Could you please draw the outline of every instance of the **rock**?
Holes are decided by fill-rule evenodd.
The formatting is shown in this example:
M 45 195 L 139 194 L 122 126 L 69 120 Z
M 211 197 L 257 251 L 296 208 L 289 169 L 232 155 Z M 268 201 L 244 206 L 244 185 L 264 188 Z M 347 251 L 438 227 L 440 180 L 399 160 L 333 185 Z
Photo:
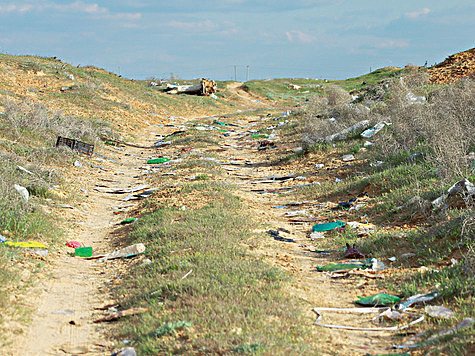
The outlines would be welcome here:
M 14 184 L 14 187 L 20 195 L 25 201 L 28 201 L 29 199 L 29 194 L 28 190 L 24 187 L 17 184 Z
M 354 155 L 350 154 L 346 155 L 345 154 L 342 158 L 342 160 L 346 162 L 351 161 L 353 161 L 355 159 Z
M 425 307 L 425 312 L 432 317 L 436 318 L 445 319 L 451 319 L 455 318 L 454 312 L 451 310 L 442 306 L 433 306 L 429 305 Z

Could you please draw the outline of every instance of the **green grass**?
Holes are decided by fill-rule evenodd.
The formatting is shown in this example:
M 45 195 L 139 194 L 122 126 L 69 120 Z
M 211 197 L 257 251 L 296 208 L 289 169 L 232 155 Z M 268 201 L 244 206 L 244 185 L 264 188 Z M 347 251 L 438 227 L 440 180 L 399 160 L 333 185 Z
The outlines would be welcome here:
M 194 210 L 183 210 L 163 205 L 150 214 L 141 218 L 128 238 L 130 242 L 144 242 L 147 247 L 147 257 L 152 260 L 152 264 L 141 266 L 130 272 L 118 293 L 128 296 L 123 301 L 125 306 L 146 306 L 151 308 L 150 313 L 129 319 L 118 325 L 119 338 L 131 338 L 133 346 L 142 354 L 186 354 L 194 352 L 210 354 L 232 353 L 283 354 L 315 354 L 314 343 L 308 342 L 309 332 L 302 325 L 296 303 L 284 297 L 282 291 L 288 278 L 281 270 L 266 265 L 258 258 L 249 254 L 244 246 L 252 228 L 250 219 L 246 218 L 239 199 L 233 196 L 230 186 L 207 181 L 187 185 L 173 195 L 185 197 L 192 191 L 199 192 L 201 199 L 208 201 L 204 207 Z

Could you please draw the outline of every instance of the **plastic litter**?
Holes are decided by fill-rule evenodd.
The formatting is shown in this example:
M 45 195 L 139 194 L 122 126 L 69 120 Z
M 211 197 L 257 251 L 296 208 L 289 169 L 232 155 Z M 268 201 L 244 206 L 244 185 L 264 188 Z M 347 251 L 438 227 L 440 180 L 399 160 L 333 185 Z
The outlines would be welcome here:
M 286 230 L 284 229 L 281 229 L 277 230 L 269 230 L 268 233 L 271 237 L 272 236 L 275 240 L 285 242 L 290 242 L 294 243 L 296 242 L 295 240 L 290 238 L 286 238 L 279 236 L 280 232 L 280 231 L 285 230 L 285 231 L 282 232 L 291 233 Z
M 137 354 L 134 348 L 132 347 L 125 347 L 112 354 L 111 356 L 137 356 Z
M 310 237 L 312 240 L 324 238 L 327 237 L 321 232 L 312 232 L 310 235 Z
M 129 224 L 134 222 L 137 221 L 137 218 L 130 218 L 126 219 L 120 222 L 120 224 L 125 225 L 125 224 Z
M 346 249 L 347 249 L 344 256 L 346 258 L 351 258 L 355 259 L 366 258 L 367 256 L 359 251 L 356 247 L 356 244 L 353 244 L 353 246 L 350 246 L 350 244 L 346 243 Z
M 133 308 L 125 310 L 116 312 L 108 315 L 102 318 L 93 321 L 95 323 L 118 320 L 120 318 L 125 316 L 129 316 L 144 313 L 150 310 L 148 309 L 150 308 Z
M 425 312 L 430 316 L 435 318 L 446 319 L 451 319 L 455 318 L 455 315 L 453 311 L 449 309 L 442 306 L 431 306 L 429 305 L 425 307 Z
M 329 324 L 323 324 L 319 322 L 322 318 L 320 312 L 325 311 L 329 311 L 347 313 L 355 313 L 360 314 L 377 313 L 388 308 L 323 308 L 317 307 L 312 310 L 317 314 L 317 319 L 315 320 L 314 325 L 330 328 L 350 330 L 371 331 L 369 332 L 384 331 L 397 331 L 405 329 L 411 326 L 424 320 L 424 315 L 420 316 L 412 313 L 410 315 L 418 318 L 409 323 L 402 326 L 384 327 L 374 327 L 370 328 L 362 327 L 357 327 L 341 325 Z
M 414 295 L 408 298 L 403 302 L 394 306 L 395 311 L 396 310 L 402 310 L 407 308 L 414 304 L 420 303 L 424 303 L 435 299 L 438 295 L 437 291 L 433 293 L 425 294 L 420 294 Z
M 79 248 L 75 248 L 75 255 L 78 257 L 91 257 L 93 254 L 93 248 L 91 247 L 77 247 Z
M 351 161 L 353 161 L 355 158 L 353 154 L 347 154 L 349 155 L 344 155 L 342 158 L 342 160 L 346 162 Z
M 399 302 L 402 300 L 399 297 L 384 293 L 379 293 L 374 295 L 366 297 L 359 297 L 359 299 L 355 303 L 366 306 L 388 306 Z
M 331 231 L 331 230 L 345 226 L 345 223 L 341 221 L 338 220 L 335 222 L 316 224 L 312 227 L 312 231 L 317 232 Z
M 368 120 L 363 120 L 335 134 L 325 137 L 325 141 L 329 143 L 335 140 L 344 140 L 346 137 L 346 135 L 353 131 L 362 130 L 366 128 L 370 125 L 370 121 Z M 335 119 L 331 120 L 332 118 L 328 121 L 333 122 L 337 120 Z
M 28 190 L 24 187 L 20 185 L 16 184 L 14 184 L 14 187 L 15 189 L 25 201 L 28 201 L 29 199 L 29 194 Z
M 256 139 L 267 138 L 270 136 L 267 134 L 254 134 L 250 137 L 253 139 Z
M 149 160 L 148 159 L 147 164 L 156 164 L 165 163 L 171 160 L 169 159 L 171 158 L 164 157 L 160 157 L 162 158 L 150 159 Z
M 137 244 L 131 245 L 122 249 L 116 251 L 108 254 L 100 259 L 100 261 L 104 261 L 114 259 L 121 258 L 125 258 L 132 257 L 145 252 L 145 246 L 142 242 Z
M 81 247 L 81 243 L 80 243 L 76 241 L 68 241 L 66 244 L 67 247 L 76 248 L 77 248 Z
M 378 123 L 373 127 L 367 130 L 365 130 L 362 134 L 361 132 L 361 137 L 365 138 L 369 138 L 373 136 L 380 131 L 386 126 L 389 126 L 393 124 L 385 121 L 382 121 Z
M 30 248 L 42 248 L 46 249 L 48 247 L 42 243 L 35 241 L 14 242 L 10 241 L 6 241 L 3 243 L 7 246 L 13 247 Z
M 317 271 L 320 272 L 332 272 L 344 270 L 358 269 L 360 268 L 362 269 L 371 268 L 371 262 L 368 263 L 365 259 L 365 261 L 358 261 L 350 263 L 333 263 L 333 262 L 326 265 L 321 266 L 317 266 Z
M 28 174 L 33 175 L 33 173 L 25 168 L 21 166 L 18 165 L 18 167 L 17 165 L 18 169 Z
M 42 257 L 47 257 L 49 253 L 50 252 L 46 249 L 39 250 L 33 249 L 27 249 L 27 251 Z

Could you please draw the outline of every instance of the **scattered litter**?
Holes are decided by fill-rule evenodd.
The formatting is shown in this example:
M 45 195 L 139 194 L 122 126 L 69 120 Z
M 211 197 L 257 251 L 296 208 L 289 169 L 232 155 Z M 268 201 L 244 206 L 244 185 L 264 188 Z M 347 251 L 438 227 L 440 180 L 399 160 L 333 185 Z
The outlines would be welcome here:
M 32 249 L 28 249 L 25 251 L 27 251 L 40 256 L 43 257 L 47 257 L 49 253 L 50 252 L 46 249 L 38 250 Z
M 70 205 L 66 204 L 59 204 L 58 207 L 68 209 L 74 209 L 74 207 Z
M 310 235 L 310 237 L 312 240 L 324 238 L 327 237 L 321 232 L 312 232 Z
M 154 147 L 162 147 L 164 146 L 171 145 L 171 142 L 160 140 L 154 143 Z
M 91 257 L 93 254 L 93 248 L 91 247 L 77 247 L 79 248 L 75 248 L 75 255 L 78 257 Z
M 94 319 L 94 323 L 105 322 L 117 320 L 122 317 L 135 315 L 147 312 L 149 311 L 149 308 L 133 308 L 125 310 L 116 312 L 108 315 L 102 318 L 95 320 Z
M 341 182 L 341 179 L 337 178 L 335 179 L 335 183 L 337 183 Z
M 342 158 L 342 160 L 346 162 L 349 161 L 353 161 L 355 158 L 353 154 L 347 154 L 349 155 L 344 155 Z
M 359 299 L 354 303 L 366 306 L 387 306 L 392 305 L 401 301 L 401 298 L 389 294 L 383 293 L 379 293 L 374 295 L 366 297 L 359 297 Z
M 5 241 L 4 243 L 6 246 L 24 248 L 41 248 L 45 249 L 48 247 L 47 246 L 40 242 L 34 241 L 27 241 L 19 242 Z
M 365 141 L 363 146 L 366 147 L 368 147 L 374 145 L 374 143 L 369 141 Z
M 14 184 L 14 187 L 15 189 L 25 201 L 28 201 L 29 199 L 29 193 L 27 189 L 27 188 L 24 187 L 17 184 Z
M 102 166 L 91 164 L 89 165 L 93 168 L 98 168 L 102 170 L 104 170 L 106 169 Z
M 326 166 L 323 164 L 316 164 L 315 167 L 319 169 L 323 168 Z
M 429 305 L 425 307 L 425 312 L 430 316 L 435 318 L 446 319 L 451 319 L 455 318 L 455 315 L 453 311 L 449 309 L 442 306 L 431 306 Z
M 335 140 L 344 140 L 349 133 L 359 130 L 363 130 L 369 126 L 370 122 L 369 120 L 363 120 L 335 134 L 325 137 L 325 141 L 329 143 L 334 141 Z
M 28 174 L 33 175 L 33 173 L 25 168 L 21 166 L 18 165 L 18 167 L 17 165 L 18 169 Z
M 8 240 L 4 237 L 5 236 L 0 235 L 0 242 L 4 243 L 5 242 Z
M 168 162 L 170 161 L 170 158 L 164 157 L 160 157 L 162 158 L 150 159 L 146 162 L 148 163 L 146 164 L 158 164 Z
M 137 218 L 128 218 L 126 219 L 121 221 L 120 224 L 124 225 L 127 224 L 133 223 L 133 222 L 137 221 Z
M 361 137 L 365 138 L 369 138 L 373 136 L 380 131 L 386 126 L 389 126 L 393 124 L 385 121 L 382 121 L 378 123 L 373 127 L 361 133 Z
M 77 160 L 74 162 L 74 166 L 79 168 L 82 167 L 82 163 L 78 160 Z
M 182 280 L 183 280 L 190 275 L 193 271 L 192 269 L 184 275 L 181 279 Z
M 332 230 L 338 228 L 344 227 L 345 225 L 345 223 L 341 221 L 338 220 L 335 222 L 316 224 L 312 227 L 312 231 L 317 232 L 331 231 Z
M 377 313 L 387 308 L 320 308 L 318 307 L 313 309 L 317 315 L 317 319 L 315 320 L 314 325 L 331 328 L 351 330 L 372 331 L 397 331 L 405 329 L 411 326 L 424 320 L 424 316 L 419 316 L 415 314 L 409 314 L 412 316 L 417 316 L 418 318 L 409 323 L 399 327 L 398 326 L 373 328 L 357 327 L 329 324 L 322 324 L 318 322 L 322 319 L 320 312 L 325 311 L 330 311 L 348 313 L 356 313 L 360 314 Z
M 426 102 L 426 98 L 423 96 L 416 96 L 414 93 L 410 92 L 406 94 L 406 100 L 410 102 L 412 104 L 422 104 Z
M 411 252 L 409 253 L 405 253 L 400 256 L 406 258 L 412 257 L 417 255 L 416 254 Z
M 392 256 L 394 257 L 389 257 L 388 260 L 392 262 L 395 262 L 396 261 L 396 257 Z
M 66 138 L 59 136 L 57 138 L 56 147 L 63 145 L 67 146 L 74 150 L 76 150 L 81 153 L 88 155 L 92 155 L 94 150 L 94 145 L 79 141 L 74 139 Z
M 137 244 L 131 245 L 122 249 L 116 251 L 108 254 L 101 258 L 100 261 L 104 261 L 114 259 L 121 258 L 125 258 L 132 257 L 145 252 L 145 246 L 142 242 Z
M 68 241 L 66 244 L 67 247 L 76 248 L 77 248 L 81 247 L 81 243 L 76 241 Z
M 378 167 L 384 164 L 384 162 L 382 161 L 377 161 L 373 163 L 370 163 L 370 166 L 373 167 Z
M 267 134 L 254 134 L 250 137 L 253 139 L 258 139 L 267 138 L 270 136 Z
M 359 269 L 359 268 L 363 269 L 371 267 L 371 263 L 369 263 L 365 261 L 355 261 L 357 262 L 347 263 L 335 263 L 333 262 L 326 265 L 321 266 L 317 266 L 317 271 L 320 272 L 332 272 L 344 270 Z
M 430 301 L 434 299 L 438 296 L 438 293 L 434 292 L 435 293 L 424 294 L 420 294 L 414 295 L 406 299 L 406 301 L 399 304 L 395 305 L 394 309 L 396 310 L 400 310 L 405 309 L 409 307 L 414 304 L 420 303 L 424 303 Z
M 59 315 L 69 315 L 74 314 L 74 310 L 68 309 L 62 309 L 64 310 L 60 310 L 53 312 L 52 313 L 52 314 Z
M 271 230 L 267 231 L 269 235 L 273 237 L 274 239 L 275 240 L 285 242 L 290 242 L 294 243 L 297 242 L 293 239 L 280 237 L 279 235 L 281 230 L 282 231 L 287 233 L 291 233 L 287 230 L 283 229 L 278 229 L 280 230 Z
M 423 344 L 411 344 L 393 345 L 393 348 L 398 349 L 416 348 L 434 343 L 438 339 L 445 336 L 456 333 L 460 329 L 471 327 L 475 322 L 475 318 L 467 318 L 455 326 L 444 330 L 438 333 L 433 335 L 426 340 Z
M 111 356 L 137 356 L 137 354 L 134 348 L 132 347 L 125 347 L 112 354 Z
M 359 251 L 356 247 L 356 244 L 353 244 L 353 246 L 350 246 L 350 244 L 346 243 L 346 251 L 344 257 L 346 258 L 353 259 L 357 259 L 366 258 L 367 256 Z

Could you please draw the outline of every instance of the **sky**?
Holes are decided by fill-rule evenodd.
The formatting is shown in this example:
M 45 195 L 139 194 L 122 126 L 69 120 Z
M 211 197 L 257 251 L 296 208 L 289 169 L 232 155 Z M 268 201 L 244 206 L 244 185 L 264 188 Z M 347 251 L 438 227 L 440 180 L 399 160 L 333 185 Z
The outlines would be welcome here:
M 183 79 L 208 78 L 212 79 L 245 81 L 249 71 L 249 79 L 295 78 L 344 79 L 361 75 L 385 66 L 430 65 L 443 61 L 449 55 L 475 47 L 475 0 L 399 0 L 395 1 L 379 0 L 103 0 L 0 0 L 0 54 L 54 56 L 73 65 L 94 65 L 131 79 L 168 78 L 173 74 Z

